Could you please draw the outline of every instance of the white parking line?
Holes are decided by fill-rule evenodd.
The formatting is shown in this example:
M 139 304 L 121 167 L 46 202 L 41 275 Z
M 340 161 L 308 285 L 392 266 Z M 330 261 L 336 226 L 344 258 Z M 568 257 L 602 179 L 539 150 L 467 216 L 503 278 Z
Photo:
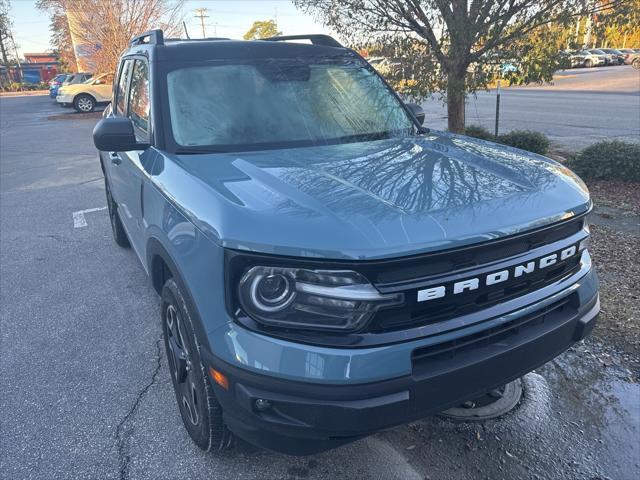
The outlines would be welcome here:
M 108 208 L 106 207 L 101 207 L 82 210 L 73 212 L 72 215 L 74 224 L 74 228 L 80 228 L 88 226 L 85 216 L 86 213 L 90 213 L 100 211 L 106 210 Z

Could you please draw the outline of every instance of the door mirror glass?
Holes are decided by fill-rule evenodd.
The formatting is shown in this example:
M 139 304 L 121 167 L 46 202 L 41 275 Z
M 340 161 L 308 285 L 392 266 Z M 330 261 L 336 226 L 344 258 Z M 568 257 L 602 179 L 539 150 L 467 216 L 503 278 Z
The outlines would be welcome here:
M 149 147 L 149 143 L 141 143 L 137 142 L 132 123 L 129 118 L 117 117 L 108 117 L 99 121 L 94 128 L 93 133 L 93 137 L 94 143 L 97 149 L 102 151 L 119 152 L 137 150 L 143 150 Z
M 404 105 L 409 109 L 420 125 L 423 125 L 425 118 L 425 113 L 422 107 L 419 105 L 415 103 L 408 102 Z

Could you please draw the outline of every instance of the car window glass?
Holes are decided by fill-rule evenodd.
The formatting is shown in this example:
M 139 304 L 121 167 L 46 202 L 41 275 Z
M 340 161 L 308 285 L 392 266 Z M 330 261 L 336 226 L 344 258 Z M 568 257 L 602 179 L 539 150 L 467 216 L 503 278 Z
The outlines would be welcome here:
M 142 132 L 148 133 L 149 107 L 149 80 L 148 67 L 146 61 L 140 60 L 136 60 L 133 69 L 129 97 L 129 104 L 128 115 L 131 119 L 134 126 Z
M 124 63 L 120 71 L 120 75 L 118 85 L 116 91 L 116 115 L 123 115 L 125 110 L 126 100 L 127 95 L 126 94 L 128 80 L 130 73 L 131 65 L 133 64 L 133 60 L 129 59 L 124 61 Z

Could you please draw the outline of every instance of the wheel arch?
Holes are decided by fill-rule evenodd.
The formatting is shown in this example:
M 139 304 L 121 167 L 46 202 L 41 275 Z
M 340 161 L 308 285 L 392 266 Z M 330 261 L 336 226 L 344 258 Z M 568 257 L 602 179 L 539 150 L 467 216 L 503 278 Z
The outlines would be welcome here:
M 75 104 L 76 100 L 77 99 L 81 96 L 87 96 L 91 98 L 95 103 L 97 106 L 98 102 L 95 96 L 88 92 L 84 92 L 84 91 L 76 94 L 73 99 L 72 104 Z
M 149 275 L 154 290 L 160 295 L 162 294 L 162 289 L 166 281 L 171 278 L 175 281 L 183 294 L 190 310 L 192 317 L 193 328 L 196 334 L 198 341 L 207 351 L 211 351 L 207 333 L 206 332 L 200 314 L 178 265 L 165 247 L 159 239 L 155 237 L 151 237 L 147 243 L 146 256 Z

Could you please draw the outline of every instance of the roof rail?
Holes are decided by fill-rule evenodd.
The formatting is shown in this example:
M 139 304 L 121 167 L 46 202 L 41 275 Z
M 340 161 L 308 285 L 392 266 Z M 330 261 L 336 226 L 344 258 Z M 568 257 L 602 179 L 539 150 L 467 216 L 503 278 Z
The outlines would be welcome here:
M 164 45 L 164 37 L 162 29 L 155 29 L 143 33 L 132 38 L 129 43 L 130 46 L 145 44 L 149 44 Z
M 270 37 L 261 39 L 261 40 L 266 41 L 278 41 L 301 40 L 308 40 L 314 45 L 321 45 L 325 46 L 332 47 L 344 48 L 345 47 L 332 37 L 328 35 L 322 34 L 312 34 L 310 35 L 301 35 L 279 36 Z

